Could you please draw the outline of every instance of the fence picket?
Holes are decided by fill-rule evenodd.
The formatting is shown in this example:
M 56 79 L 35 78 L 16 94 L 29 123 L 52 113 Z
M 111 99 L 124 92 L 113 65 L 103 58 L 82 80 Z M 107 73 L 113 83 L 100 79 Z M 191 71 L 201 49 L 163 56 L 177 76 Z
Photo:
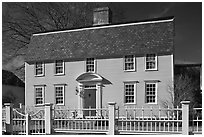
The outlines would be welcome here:
M 161 108 L 160 106 L 157 108 L 150 107 L 148 108 L 135 108 L 137 107 L 114 108 L 117 113 L 115 117 L 116 122 L 116 128 L 119 132 L 128 133 L 142 133 L 140 132 L 149 133 L 153 132 L 158 133 L 177 133 L 179 134 L 183 132 L 181 126 L 184 119 L 180 116 L 187 112 L 183 112 L 185 110 L 178 107 L 174 108 L 166 107 L 168 108 Z M 53 128 L 55 132 L 59 132 L 60 130 L 67 131 L 81 132 L 85 131 L 94 132 L 96 131 L 105 133 L 106 132 L 108 133 L 111 124 L 109 120 L 110 116 L 108 108 L 100 109 L 94 109 L 89 107 L 88 109 L 73 109 L 75 110 L 67 109 L 56 109 L 56 107 L 53 111 L 53 119 L 54 121 Z M 31 124 L 29 125 L 28 119 L 28 114 L 24 114 L 20 113 L 17 109 L 12 109 L 13 133 L 18 134 L 28 134 L 28 131 L 31 131 L 31 134 L 45 134 L 45 127 L 46 127 L 44 115 L 44 109 L 38 111 L 32 115 L 30 120 Z M 193 133 L 202 133 L 201 124 L 202 126 L 202 118 L 201 116 L 202 112 L 202 108 L 193 108 L 193 119 L 189 119 L 191 124 Z M 2 126 L 4 126 L 3 122 L 7 119 L 2 117 Z M 29 130 L 28 126 L 31 128 Z

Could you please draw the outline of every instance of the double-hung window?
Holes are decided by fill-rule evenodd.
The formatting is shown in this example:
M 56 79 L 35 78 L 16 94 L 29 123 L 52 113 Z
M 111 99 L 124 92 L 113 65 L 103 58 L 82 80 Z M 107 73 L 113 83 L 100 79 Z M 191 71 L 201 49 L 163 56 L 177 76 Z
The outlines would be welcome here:
M 156 104 L 157 102 L 157 82 L 146 82 L 145 85 L 145 90 L 146 94 L 145 92 L 146 96 L 145 97 L 146 103 L 151 104 Z
M 124 71 L 135 71 L 135 59 L 134 55 L 128 55 L 124 57 Z
M 45 87 L 43 86 L 35 86 L 35 104 L 38 105 L 43 105 L 44 103 L 44 93 Z
M 55 74 L 58 75 L 63 75 L 64 73 L 64 61 L 62 60 L 56 60 L 55 63 Z
M 58 105 L 64 105 L 64 101 L 65 97 L 64 96 L 65 92 L 64 94 L 65 89 L 65 85 L 55 85 L 55 104 Z
M 124 85 L 124 102 L 127 104 L 135 104 L 136 102 L 136 83 L 134 82 L 125 82 Z
M 35 75 L 38 76 L 44 76 L 44 63 L 42 62 L 36 62 L 35 65 Z
M 86 61 L 86 72 L 95 72 L 95 59 L 93 58 L 87 58 Z
M 145 61 L 146 65 L 146 70 L 157 70 L 157 55 L 155 54 L 146 54 L 146 63 Z

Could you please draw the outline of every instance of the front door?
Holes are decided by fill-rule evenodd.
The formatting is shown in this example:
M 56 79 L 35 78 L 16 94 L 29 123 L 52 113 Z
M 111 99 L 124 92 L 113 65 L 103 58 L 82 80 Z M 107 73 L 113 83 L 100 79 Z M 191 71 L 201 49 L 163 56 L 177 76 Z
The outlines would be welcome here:
M 85 89 L 84 92 L 84 108 L 87 109 L 89 108 L 94 109 L 96 108 L 96 89 Z M 85 116 L 95 116 L 96 115 L 96 111 L 94 110 L 85 110 Z

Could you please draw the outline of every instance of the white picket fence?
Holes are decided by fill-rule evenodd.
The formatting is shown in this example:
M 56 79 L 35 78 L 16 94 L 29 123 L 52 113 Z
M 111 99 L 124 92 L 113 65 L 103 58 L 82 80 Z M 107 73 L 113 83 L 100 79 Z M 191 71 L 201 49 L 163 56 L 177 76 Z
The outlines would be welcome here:
M 22 135 L 26 134 L 26 127 L 27 121 L 26 123 L 28 116 L 29 115 L 23 114 L 16 109 L 12 108 L 14 109 L 11 111 L 13 115 L 12 122 L 13 120 L 13 127 L 12 125 L 13 131 L 12 130 L 13 134 L 18 134 Z
M 5 108 L 2 109 L 2 132 L 6 132 L 6 134 L 20 135 L 39 134 L 45 134 L 45 124 L 44 113 L 40 113 L 40 112 L 44 112 L 44 108 L 43 110 L 39 110 L 37 113 L 31 114 L 25 114 L 25 110 L 23 109 L 18 108 L 14 109 L 12 104 L 8 103 L 6 105 L 5 103 Z
M 107 108 L 97 109 L 91 109 L 93 108 L 85 109 L 63 109 L 61 108 L 57 109 L 57 108 L 53 110 L 54 115 L 53 124 L 53 128 L 55 132 L 64 132 L 62 131 L 71 132 L 76 132 L 74 133 L 80 132 L 78 133 L 86 132 L 99 133 L 103 133 L 108 132 L 108 119 L 109 121 L 108 114 L 108 110 Z
M 189 112 L 189 102 L 185 101 L 182 104 L 182 108 L 177 107 L 177 108 L 146 107 L 138 108 L 134 107 L 116 108 L 116 103 L 109 103 L 109 106 L 107 108 L 97 109 L 90 108 L 86 109 L 79 109 L 61 108 L 53 107 L 52 104 L 45 104 L 45 106 L 32 113 L 25 114 L 17 109 L 13 109 L 11 104 L 6 104 L 6 108 L 2 108 L 2 131 L 12 134 L 34 135 L 49 134 L 58 134 L 63 132 L 72 133 L 89 133 L 118 134 L 184 134 L 188 135 L 190 131 L 194 134 L 202 134 L 202 108 L 194 108 L 193 112 Z M 193 117 L 189 117 L 190 113 Z
M 190 120 L 190 122 L 191 124 L 189 125 L 193 125 L 191 127 L 193 128 L 191 129 L 194 134 L 202 134 L 202 108 L 193 108 L 193 112 L 192 117 Z
M 141 133 L 148 134 L 152 133 L 163 134 L 176 134 L 174 133 L 181 134 L 182 132 L 182 119 L 181 117 L 182 109 L 177 107 L 178 108 L 156 108 L 150 107 L 142 108 L 144 107 L 140 108 L 123 108 L 118 110 L 118 130 L 120 133 L 127 134 L 131 133 L 138 134 L 143 134 Z
M 6 132 L 6 108 L 2 108 L 2 132 Z
M 30 114 L 30 124 L 29 122 L 30 126 L 29 128 L 30 130 L 30 134 L 37 135 L 45 134 L 45 119 L 44 114 L 45 116 L 44 112 L 45 114 L 44 110 L 45 111 L 44 109 L 41 109 L 39 110 L 33 114 Z

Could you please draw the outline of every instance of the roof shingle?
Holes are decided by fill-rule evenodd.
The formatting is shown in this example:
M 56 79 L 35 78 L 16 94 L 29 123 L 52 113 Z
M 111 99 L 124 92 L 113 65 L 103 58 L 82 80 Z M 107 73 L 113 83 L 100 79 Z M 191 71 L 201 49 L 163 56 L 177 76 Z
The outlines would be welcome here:
M 140 55 L 148 53 L 173 53 L 174 24 L 174 20 L 172 19 L 170 20 L 164 20 L 160 22 L 144 23 L 127 24 L 111 26 L 99 27 L 95 27 L 86 29 L 74 30 L 59 32 L 35 35 L 34 34 L 32 38 L 28 48 L 26 59 L 27 62 L 34 61 L 40 61 L 62 59 L 82 59 L 90 57 L 101 58 L 109 57 L 120 56 L 131 54 L 136 54 Z

